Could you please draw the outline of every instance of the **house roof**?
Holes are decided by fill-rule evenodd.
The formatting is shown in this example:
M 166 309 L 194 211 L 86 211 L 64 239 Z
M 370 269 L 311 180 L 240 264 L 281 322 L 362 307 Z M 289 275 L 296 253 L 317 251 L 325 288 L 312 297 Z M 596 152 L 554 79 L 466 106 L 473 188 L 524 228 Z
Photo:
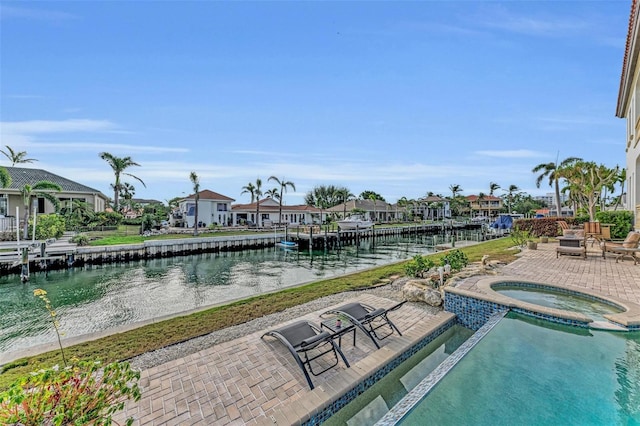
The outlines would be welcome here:
M 366 200 L 357 199 L 355 200 L 351 200 L 346 202 L 346 210 L 349 211 L 356 209 L 359 209 L 367 211 L 384 211 L 387 207 L 391 208 L 391 205 L 383 201 L 377 200 L 374 205 L 373 201 L 368 199 Z M 343 212 L 345 209 L 345 202 L 340 204 L 332 207 L 326 210 L 337 212 Z
M 235 199 L 226 196 L 209 190 L 203 190 L 198 193 L 200 200 L 206 200 L 227 201 L 235 201 Z M 190 199 L 195 199 L 195 194 L 191 194 L 183 199 L 185 200 Z
M 40 181 L 49 181 L 59 185 L 62 189 L 63 192 L 69 192 L 92 193 L 100 195 L 106 199 L 107 197 L 98 190 L 41 169 L 36 169 L 16 167 L 5 167 L 12 179 L 11 185 L 5 189 L 20 190 L 26 185 L 32 185 Z
M 142 205 L 157 204 L 164 204 L 162 201 L 153 199 L 152 199 L 132 198 L 132 202 L 137 203 Z
M 483 201 L 495 201 L 502 200 L 501 198 L 497 197 L 488 194 L 483 197 Z M 472 202 L 475 201 L 477 201 L 479 197 L 476 195 L 470 195 L 466 197 L 466 199 Z
M 638 0 L 632 0 L 627 36 L 624 54 L 616 112 L 617 117 L 623 118 L 625 114 L 625 108 L 631 95 L 631 87 L 634 77 L 633 72 L 637 65 L 640 46 L 638 46 L 640 35 L 638 25 Z
M 304 212 L 319 213 L 321 210 L 311 206 L 303 205 L 286 205 L 282 204 L 282 210 L 288 212 L 293 211 Z M 260 212 L 278 212 L 280 207 L 278 203 L 276 203 L 270 198 L 266 198 L 259 201 L 260 207 Z M 232 210 L 245 211 L 255 211 L 257 207 L 257 203 L 255 201 L 254 203 L 244 204 L 236 204 L 231 206 Z
M 448 199 L 438 196 L 434 195 L 432 196 L 427 196 L 419 199 L 419 201 L 431 203 L 434 202 L 445 202 L 449 201 Z

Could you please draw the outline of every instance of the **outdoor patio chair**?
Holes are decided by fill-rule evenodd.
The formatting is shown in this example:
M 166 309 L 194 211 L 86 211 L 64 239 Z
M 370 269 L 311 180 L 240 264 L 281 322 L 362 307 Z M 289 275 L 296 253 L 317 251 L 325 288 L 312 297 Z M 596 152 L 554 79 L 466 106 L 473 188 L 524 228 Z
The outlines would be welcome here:
M 599 222 L 584 222 L 584 229 L 585 247 L 588 240 L 591 239 L 592 241 L 592 247 L 596 240 L 597 241 L 601 242 L 604 240 L 610 239 L 610 224 L 602 224 Z
M 621 248 L 628 249 L 640 248 L 640 233 L 635 231 L 630 231 L 626 237 L 623 241 L 605 241 L 601 243 L 602 253 L 604 259 L 606 252 L 615 253 L 617 249 Z
M 377 349 L 381 348 L 376 340 L 383 340 L 396 332 L 400 335 L 403 335 L 388 317 L 389 313 L 400 308 L 407 301 L 403 301 L 387 309 L 381 308 L 377 308 L 358 302 L 350 303 L 328 311 L 323 314 L 330 314 L 343 315 L 353 324 L 370 337 Z M 382 328 L 386 328 L 386 331 L 377 331 Z
M 584 238 L 584 228 L 573 225 L 569 225 L 566 221 L 562 220 L 555 221 L 558 225 L 560 232 L 561 236 L 575 236 L 579 238 Z
M 298 365 L 302 370 L 309 386 L 313 391 L 314 387 L 309 372 L 315 376 L 317 376 L 338 365 L 339 360 L 338 355 L 340 356 L 347 367 L 351 366 L 339 347 L 333 340 L 333 336 L 329 333 L 322 330 L 311 322 L 305 321 L 299 321 L 267 332 L 260 337 L 271 336 L 277 338 L 289 351 L 296 361 Z M 323 366 L 318 362 L 316 362 L 316 369 L 321 368 L 315 371 L 312 362 L 329 353 L 333 353 L 334 360 Z

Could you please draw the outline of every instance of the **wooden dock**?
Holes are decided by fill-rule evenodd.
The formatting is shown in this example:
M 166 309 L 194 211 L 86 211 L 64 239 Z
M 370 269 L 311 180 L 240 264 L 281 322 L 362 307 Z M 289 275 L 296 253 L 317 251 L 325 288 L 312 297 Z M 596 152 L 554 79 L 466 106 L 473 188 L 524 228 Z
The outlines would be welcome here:
M 34 248 L 29 255 L 29 265 L 32 272 L 103 264 L 124 262 L 198 254 L 263 249 L 273 247 L 283 239 L 297 243 L 299 250 L 333 250 L 349 245 L 358 244 L 361 240 L 392 236 L 431 235 L 444 234 L 453 236 L 462 229 L 477 228 L 473 225 L 464 226 L 448 226 L 439 223 L 401 226 L 376 226 L 366 230 L 355 231 L 337 231 L 321 230 L 316 226 L 283 231 L 267 231 L 255 234 L 233 236 L 190 238 L 167 240 L 150 240 L 137 244 L 88 247 L 65 243 L 59 243 L 46 246 L 43 253 L 41 248 Z M 17 251 L 0 254 L 0 275 L 20 274 L 20 260 Z

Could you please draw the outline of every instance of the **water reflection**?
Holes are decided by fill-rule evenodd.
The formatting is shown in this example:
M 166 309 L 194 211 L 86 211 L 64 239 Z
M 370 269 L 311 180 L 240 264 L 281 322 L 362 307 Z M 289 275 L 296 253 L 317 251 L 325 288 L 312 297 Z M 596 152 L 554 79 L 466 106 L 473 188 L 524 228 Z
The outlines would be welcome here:
M 158 259 L 134 263 L 98 266 L 62 271 L 33 274 L 30 281 L 25 284 L 20 283 L 19 277 L 0 277 L 0 352 L 5 353 L 55 341 L 46 313 L 39 300 L 33 296 L 33 289 L 41 288 L 47 291 L 49 299 L 58 312 L 61 328 L 67 338 L 225 302 L 311 281 L 340 275 L 413 257 L 417 254 L 431 251 L 431 237 L 420 238 L 378 238 L 374 245 L 369 241 L 362 241 L 358 247 L 348 246 L 341 250 L 321 252 L 301 252 L 276 249 L 230 253 L 206 254 L 167 259 Z

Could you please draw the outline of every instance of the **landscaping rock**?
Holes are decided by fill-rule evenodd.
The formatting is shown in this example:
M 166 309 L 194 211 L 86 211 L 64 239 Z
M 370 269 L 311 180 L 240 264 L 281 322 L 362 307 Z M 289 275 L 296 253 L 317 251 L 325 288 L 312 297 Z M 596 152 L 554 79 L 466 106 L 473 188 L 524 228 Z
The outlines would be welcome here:
M 408 301 L 425 303 L 431 306 L 441 306 L 443 302 L 442 296 L 439 290 L 433 288 L 430 280 L 422 280 L 414 279 L 407 281 L 403 288 L 403 297 Z

